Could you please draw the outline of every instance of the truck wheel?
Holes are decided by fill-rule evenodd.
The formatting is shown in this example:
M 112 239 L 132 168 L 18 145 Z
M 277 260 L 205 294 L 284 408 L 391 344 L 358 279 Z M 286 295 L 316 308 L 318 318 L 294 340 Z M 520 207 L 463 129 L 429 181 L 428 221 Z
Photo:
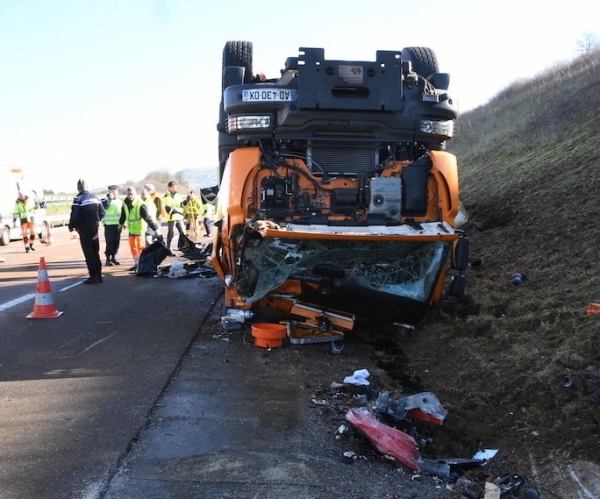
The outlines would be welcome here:
M 0 246 L 7 246 L 10 242 L 10 231 L 8 227 L 4 227 L 1 229 L 0 238 Z
M 425 78 L 429 77 L 433 73 L 439 72 L 438 62 L 435 53 L 432 49 L 425 47 L 407 47 L 402 49 L 402 58 L 411 61 L 413 70 L 419 75 Z
M 222 91 L 233 84 L 250 83 L 252 79 L 253 61 L 253 46 L 252 42 L 244 41 L 228 41 L 223 49 L 222 70 Z M 218 146 L 219 168 L 218 176 L 220 184 L 227 159 L 230 153 L 238 147 L 239 142 L 235 137 L 231 136 L 227 133 L 227 114 L 224 109 L 223 97 L 221 100 L 219 110 L 219 121 L 217 125 L 218 135 Z
M 253 46 L 252 42 L 244 41 L 228 41 L 225 46 L 223 52 L 223 68 L 230 67 L 242 67 L 245 69 L 244 74 L 243 83 L 250 83 L 252 79 L 253 63 Z M 223 89 L 227 88 L 229 85 L 227 81 L 223 77 Z

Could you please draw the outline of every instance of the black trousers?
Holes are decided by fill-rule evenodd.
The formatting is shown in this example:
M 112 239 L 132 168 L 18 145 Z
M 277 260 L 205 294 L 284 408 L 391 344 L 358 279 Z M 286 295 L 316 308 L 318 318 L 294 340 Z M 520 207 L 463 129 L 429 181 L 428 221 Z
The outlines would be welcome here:
M 106 245 L 105 254 L 107 258 L 115 257 L 118 252 L 120 244 L 120 237 L 119 225 L 104 225 L 104 232 Z
M 167 221 L 167 248 L 171 249 L 171 242 L 173 238 L 174 234 L 174 228 L 178 228 L 177 229 L 180 235 L 185 235 L 185 231 L 183 225 L 183 220 L 178 220 L 174 221 Z
M 98 226 L 90 228 L 82 228 L 78 230 L 80 242 L 83 252 L 90 277 L 100 277 L 102 268 L 101 260 L 99 254 L 100 249 L 98 231 Z

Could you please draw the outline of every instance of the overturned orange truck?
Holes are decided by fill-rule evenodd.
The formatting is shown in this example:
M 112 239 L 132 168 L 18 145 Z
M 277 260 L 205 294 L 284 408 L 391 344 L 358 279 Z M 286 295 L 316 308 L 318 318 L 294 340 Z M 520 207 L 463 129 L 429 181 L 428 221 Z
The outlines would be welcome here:
M 445 300 L 458 300 L 465 291 L 464 271 L 468 265 L 468 237 L 454 225 L 459 209 L 459 182 L 456 158 L 444 150 L 446 142 L 452 138 L 458 112 L 456 103 L 448 92 L 449 74 L 439 72 L 435 53 L 427 47 L 410 47 L 395 51 L 377 51 L 375 61 L 327 60 L 322 48 L 300 48 L 298 56 L 288 57 L 279 77 L 272 79 L 252 73 L 252 42 L 230 41 L 224 46 L 222 92 L 218 129 L 219 135 L 220 180 L 216 227 L 211 263 L 225 284 L 226 306 L 244 309 L 276 310 L 284 316 L 317 321 L 324 318 L 338 328 L 350 331 L 357 320 L 412 327 L 434 306 Z

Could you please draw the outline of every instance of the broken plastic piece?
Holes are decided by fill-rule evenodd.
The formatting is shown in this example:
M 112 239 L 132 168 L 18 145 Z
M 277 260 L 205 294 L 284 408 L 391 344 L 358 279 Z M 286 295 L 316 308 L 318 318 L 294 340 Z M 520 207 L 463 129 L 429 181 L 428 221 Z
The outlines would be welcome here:
M 472 459 L 475 460 L 482 462 L 483 465 L 485 465 L 498 453 L 498 449 L 485 449 L 483 450 L 478 452 L 474 454 Z
M 419 456 L 417 442 L 409 435 L 382 423 L 377 420 L 375 415 L 371 413 L 365 408 L 350 409 L 346 414 L 346 420 L 367 437 L 372 444 L 382 453 L 395 459 L 408 468 L 413 471 L 419 471 L 419 466 L 418 462 Z
M 391 415 L 394 419 L 401 420 L 407 418 L 430 422 L 437 425 L 441 425 L 447 415 L 447 411 L 443 407 L 435 395 L 430 392 L 425 392 L 405 397 L 396 401 L 389 401 L 389 392 L 381 392 L 378 397 L 373 408 L 374 412 Z
M 501 499 L 501 488 L 496 485 L 490 482 L 486 482 L 485 485 L 485 492 L 484 499 Z
M 600 313 L 600 304 L 596 303 L 591 303 L 586 307 L 585 311 L 585 315 L 593 315 L 599 313 Z
M 453 458 L 433 460 L 422 458 L 419 461 L 420 469 L 425 472 L 442 478 L 449 478 L 452 471 L 465 471 L 477 467 L 483 466 L 488 463 L 483 459 L 479 459 Z
M 523 485 L 524 485 L 525 481 L 520 475 L 516 474 L 512 474 L 502 477 L 498 478 L 493 482 L 501 489 L 502 495 L 506 495 L 508 493 L 518 492 Z
M 514 285 L 518 286 L 523 284 L 528 280 L 526 275 L 524 274 L 516 273 L 511 276 L 511 281 Z

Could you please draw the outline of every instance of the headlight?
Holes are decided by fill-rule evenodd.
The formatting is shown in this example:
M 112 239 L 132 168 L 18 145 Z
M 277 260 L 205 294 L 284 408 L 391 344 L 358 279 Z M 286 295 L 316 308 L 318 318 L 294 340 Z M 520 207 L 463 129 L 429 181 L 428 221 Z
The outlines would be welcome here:
M 228 128 L 229 132 L 252 130 L 268 129 L 271 128 L 271 115 L 260 115 L 256 116 L 228 116 Z
M 453 136 L 454 128 L 454 121 L 452 120 L 441 121 L 431 120 L 420 120 L 420 132 L 430 134 L 440 135 L 445 136 L 449 138 Z

